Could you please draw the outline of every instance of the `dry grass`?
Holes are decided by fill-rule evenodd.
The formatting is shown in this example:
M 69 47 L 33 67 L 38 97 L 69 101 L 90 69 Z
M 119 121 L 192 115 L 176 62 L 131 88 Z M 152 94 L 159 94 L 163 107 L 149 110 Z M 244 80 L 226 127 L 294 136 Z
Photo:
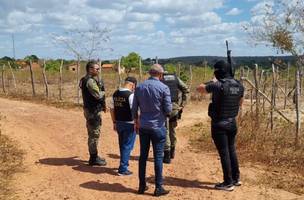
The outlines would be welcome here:
M 0 180 L 0 200 L 5 200 L 14 199 L 14 191 L 11 182 L 14 174 L 21 171 L 22 169 L 23 156 L 24 154 L 21 150 L 16 147 L 16 143 L 1 133 L 1 125 L 0 128 Z M 0 122 L 2 118 L 3 119 L 1 115 L 0 117 Z
M 251 163 L 263 166 L 265 166 L 265 175 L 260 178 L 259 183 L 286 190 L 298 194 L 304 194 L 304 147 L 303 145 L 296 149 L 294 145 L 295 131 L 294 124 L 293 126 L 279 119 L 275 119 L 275 125 L 272 134 L 268 122 L 268 118 L 265 114 L 260 116 L 261 125 L 258 128 L 255 123 L 255 117 L 248 113 L 246 113 L 239 122 L 239 128 L 237 142 L 237 148 L 239 159 L 243 164 L 247 163 Z M 206 126 L 207 123 L 199 123 L 192 127 L 193 134 L 191 140 L 193 150 L 200 151 L 216 152 L 210 133 L 210 125 Z M 303 130 L 301 135 L 303 140 Z

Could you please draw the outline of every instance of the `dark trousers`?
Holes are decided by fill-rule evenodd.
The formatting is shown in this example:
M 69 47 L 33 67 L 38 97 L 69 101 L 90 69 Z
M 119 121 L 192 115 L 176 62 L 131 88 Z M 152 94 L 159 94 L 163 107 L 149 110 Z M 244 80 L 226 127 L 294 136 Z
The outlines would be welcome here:
M 139 129 L 140 145 L 139 169 L 139 185 L 141 186 L 145 186 L 146 184 L 146 164 L 148 157 L 150 146 L 150 142 L 152 142 L 154 159 L 155 182 L 156 188 L 161 188 L 163 184 L 163 178 L 162 174 L 163 166 L 163 156 L 164 146 L 166 138 L 166 129 L 165 127 L 161 127 L 158 129 L 149 129 L 141 128 Z
M 237 156 L 235 146 L 235 139 L 237 132 L 237 128 L 235 119 L 230 119 L 228 120 L 223 120 L 215 122 L 216 121 L 212 121 L 211 131 L 212 133 L 212 137 L 217 149 L 220 156 L 221 163 L 223 172 L 224 181 L 226 184 L 230 184 L 239 179 L 240 174 Z
M 120 165 L 118 171 L 120 173 L 122 173 L 128 170 L 130 156 L 131 152 L 133 149 L 136 136 L 136 134 L 134 128 L 134 124 L 123 122 L 117 121 L 116 123 L 116 127 L 118 135 L 119 142 L 120 156 Z

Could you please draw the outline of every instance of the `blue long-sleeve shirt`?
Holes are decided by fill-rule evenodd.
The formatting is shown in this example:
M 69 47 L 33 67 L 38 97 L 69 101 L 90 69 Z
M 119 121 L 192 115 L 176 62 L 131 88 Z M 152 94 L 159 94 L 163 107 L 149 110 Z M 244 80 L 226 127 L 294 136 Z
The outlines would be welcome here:
M 138 113 L 138 107 L 140 111 L 140 128 L 157 129 L 165 125 L 166 117 L 172 110 L 172 106 L 170 92 L 169 87 L 164 84 L 156 78 L 151 77 L 142 83 L 135 89 L 132 111 L 133 116 L 136 117 Z

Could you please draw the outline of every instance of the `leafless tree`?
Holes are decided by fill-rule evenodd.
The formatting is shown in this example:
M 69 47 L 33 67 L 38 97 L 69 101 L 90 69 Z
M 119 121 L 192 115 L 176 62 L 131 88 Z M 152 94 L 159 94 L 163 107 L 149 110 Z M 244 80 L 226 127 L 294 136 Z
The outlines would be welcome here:
M 110 48 L 106 48 L 106 43 L 110 41 L 109 32 L 110 34 L 110 29 L 101 27 L 97 24 L 93 24 L 91 28 L 85 30 L 81 29 L 71 29 L 67 31 L 62 35 L 52 34 L 52 37 L 55 43 L 60 45 L 64 47 L 67 52 L 71 54 L 77 59 L 76 80 L 76 85 L 78 86 L 79 78 L 79 74 L 80 62 L 82 60 L 89 60 L 93 58 L 101 57 L 101 53 L 106 50 L 113 50 Z M 80 103 L 80 92 L 79 87 L 77 87 L 77 102 Z

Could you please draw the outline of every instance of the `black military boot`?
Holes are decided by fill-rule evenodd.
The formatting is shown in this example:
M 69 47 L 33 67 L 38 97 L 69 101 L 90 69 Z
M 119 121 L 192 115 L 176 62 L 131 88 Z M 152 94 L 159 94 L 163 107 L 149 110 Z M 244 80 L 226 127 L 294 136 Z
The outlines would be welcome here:
M 174 159 L 175 155 L 175 147 L 171 147 L 170 152 L 170 158 L 173 159 Z
M 97 154 L 90 154 L 89 165 L 92 166 L 96 165 L 99 166 L 105 166 L 107 164 L 104 158 L 100 158 Z
M 163 163 L 170 164 L 171 163 L 170 152 L 171 151 L 164 151 L 164 154 Z

